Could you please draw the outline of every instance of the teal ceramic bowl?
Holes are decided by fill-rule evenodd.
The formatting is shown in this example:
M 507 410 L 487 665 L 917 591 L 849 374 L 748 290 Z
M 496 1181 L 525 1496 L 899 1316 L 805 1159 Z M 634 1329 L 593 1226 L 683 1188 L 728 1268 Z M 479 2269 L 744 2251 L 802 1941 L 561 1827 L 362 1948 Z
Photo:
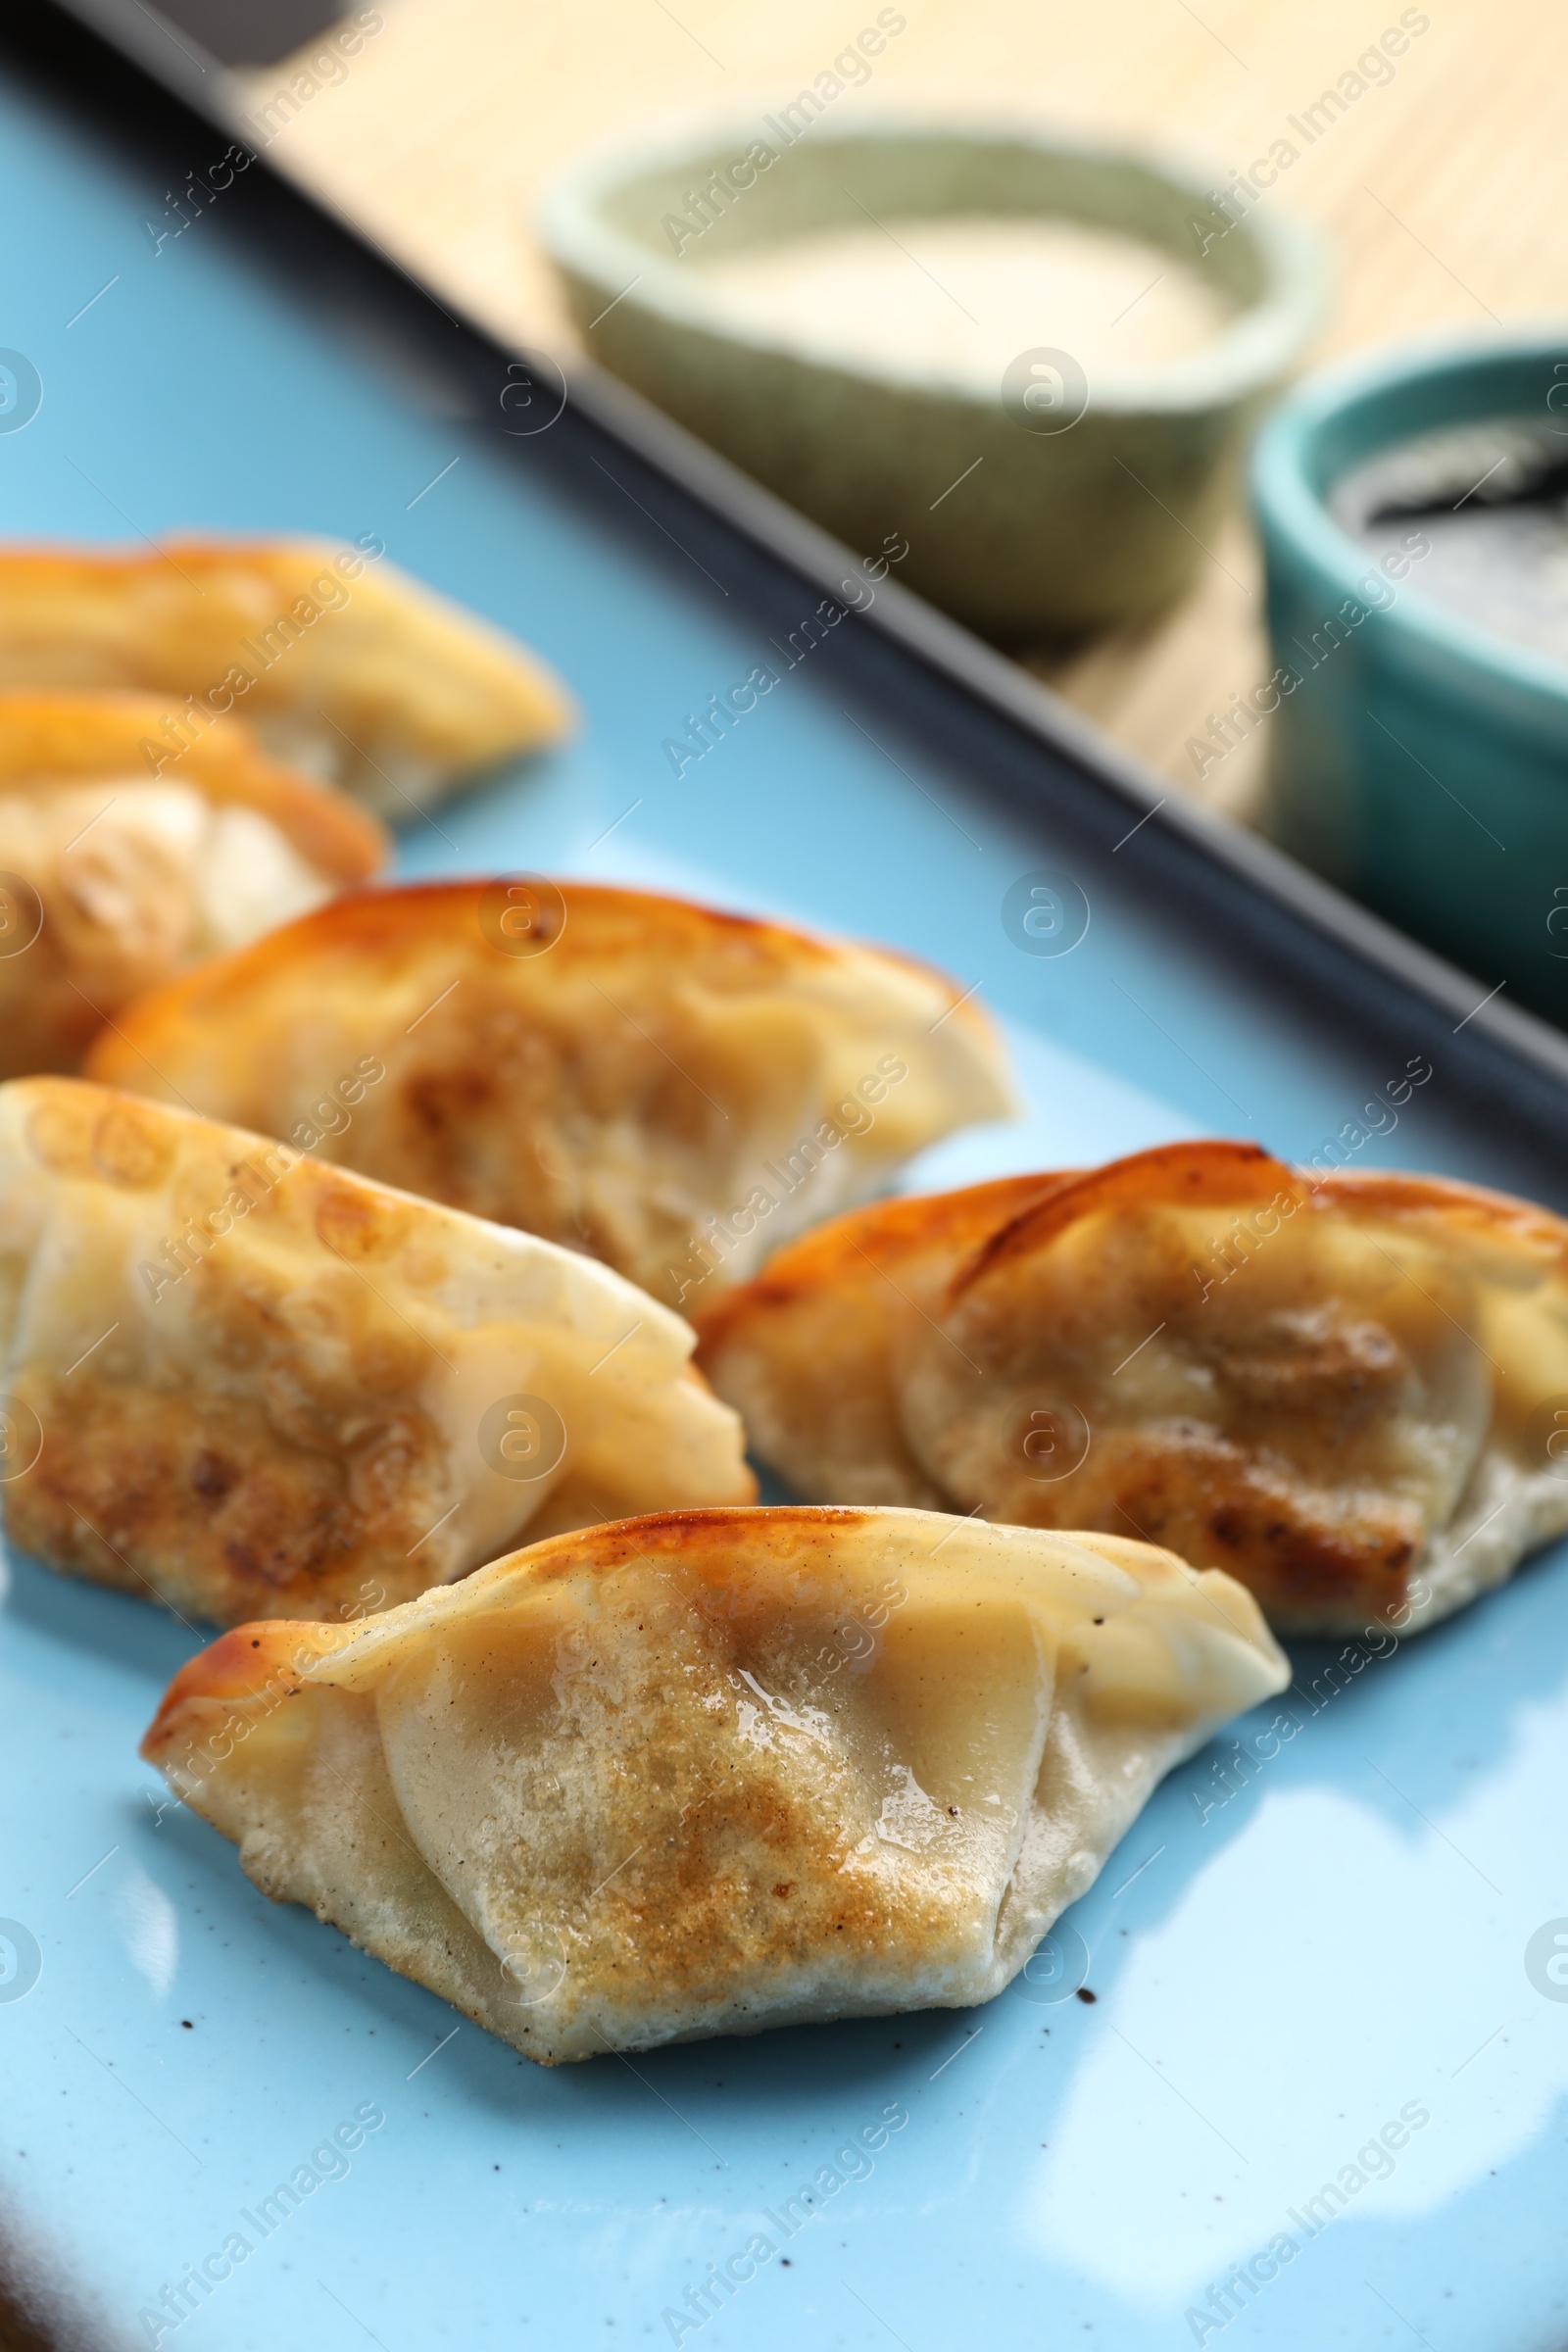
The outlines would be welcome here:
M 1263 706 L 1270 742 L 1265 830 L 1309 865 L 1477 976 L 1478 997 L 1502 982 L 1513 999 L 1568 1026 L 1568 666 L 1472 622 L 1422 593 L 1419 556 L 1394 579 L 1328 511 L 1336 485 L 1382 450 L 1436 429 L 1506 418 L 1563 429 L 1568 443 L 1568 332 L 1485 346 L 1429 345 L 1320 373 L 1297 389 L 1270 419 L 1255 447 L 1251 488 L 1266 556 L 1274 680 L 1250 702 Z
M 547 191 L 537 223 L 590 355 L 863 556 L 906 542 L 900 578 L 994 640 L 1067 637 L 1154 613 L 1182 593 L 1236 495 L 1245 436 L 1298 360 L 1323 310 L 1327 264 L 1317 234 L 1267 204 L 1232 223 L 1198 173 L 1148 152 L 1113 149 L 992 121 L 801 116 L 809 94 L 774 110 L 625 141 L 575 164 Z M 1229 313 L 1219 331 L 1180 358 L 1104 369 L 1091 382 L 1069 352 L 1022 351 L 995 384 L 886 353 L 842 357 L 797 319 L 766 328 L 741 318 L 704 268 L 770 245 L 877 223 L 961 218 L 1065 220 L 1137 237 L 1194 270 Z

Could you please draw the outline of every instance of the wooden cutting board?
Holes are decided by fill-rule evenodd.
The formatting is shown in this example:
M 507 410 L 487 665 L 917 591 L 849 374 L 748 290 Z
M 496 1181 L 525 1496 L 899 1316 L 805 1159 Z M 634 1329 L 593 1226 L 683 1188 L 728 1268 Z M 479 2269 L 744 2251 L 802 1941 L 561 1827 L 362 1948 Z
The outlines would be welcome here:
M 1100 0 L 1092 9 L 1010 0 L 906 0 L 906 23 L 844 108 L 911 102 L 994 104 L 1077 129 L 1152 136 L 1194 153 L 1219 185 L 1280 142 L 1294 150 L 1267 201 L 1296 208 L 1328 230 L 1340 254 L 1339 295 L 1313 360 L 1435 328 L 1484 335 L 1568 310 L 1568 228 L 1559 94 L 1568 83 L 1568 17 L 1533 0 L 1441 0 L 1410 10 L 1387 0 Z M 389 0 L 360 15 L 364 43 L 333 81 L 309 74 L 309 54 L 248 77 L 255 105 L 269 109 L 270 156 L 353 216 L 393 256 L 501 334 L 561 351 L 575 343 L 528 223 L 536 190 L 574 151 L 658 116 L 727 106 L 810 83 L 876 12 L 848 0 L 599 0 L 571 12 L 520 9 L 514 0 Z M 1070 656 L 1043 650 L 1028 664 L 1185 790 L 1243 817 L 1255 804 L 1261 735 L 1198 774 L 1207 714 L 1268 675 L 1256 552 L 1242 517 L 1210 549 L 1191 597 L 1152 631 L 1104 639 Z M 1386 28 L 1402 24 L 1411 36 L 1404 56 L 1357 70 Z

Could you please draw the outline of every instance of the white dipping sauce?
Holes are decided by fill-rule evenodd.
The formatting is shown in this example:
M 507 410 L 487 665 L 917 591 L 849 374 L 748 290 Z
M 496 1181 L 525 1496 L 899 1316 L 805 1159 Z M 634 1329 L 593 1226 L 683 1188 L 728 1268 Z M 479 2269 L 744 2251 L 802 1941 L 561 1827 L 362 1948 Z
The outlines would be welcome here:
M 716 263 L 692 257 L 689 265 L 723 301 L 732 319 L 812 353 L 879 368 L 939 372 L 991 392 L 1008 364 L 1025 350 L 1049 346 L 1070 353 L 1090 377 L 1181 359 L 1215 337 L 1236 316 L 1231 306 L 1171 253 L 1127 236 L 1061 219 L 960 217 L 906 219 L 758 247 Z

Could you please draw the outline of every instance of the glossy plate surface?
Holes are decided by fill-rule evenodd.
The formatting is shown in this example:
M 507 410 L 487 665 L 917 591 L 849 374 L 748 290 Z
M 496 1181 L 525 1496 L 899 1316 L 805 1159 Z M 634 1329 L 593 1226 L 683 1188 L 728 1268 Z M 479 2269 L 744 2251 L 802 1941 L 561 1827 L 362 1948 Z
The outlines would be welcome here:
M 1393 1653 L 1301 1651 L 1294 1692 L 1170 1779 L 1067 1924 L 1087 1954 L 1089 2004 L 1048 1961 L 989 2008 L 734 2040 L 542 2073 L 241 1876 L 231 1847 L 164 1797 L 133 1750 L 166 1679 L 193 1644 L 173 1619 L 16 1561 L 0 1630 L 5 1835 L 0 1851 L 0 2203 L 24 2256 L 88 2313 L 82 2340 L 242 2348 L 683 2344 L 1131 2351 L 1210 2341 L 1288 2352 L 1412 2343 L 1521 2352 L 1564 2340 L 1568 1986 L 1550 1922 L 1568 1932 L 1561 1792 L 1568 1780 L 1568 1556 L 1556 1555 L 1459 1620 Z M 944 961 L 1009 1023 L 1030 1116 L 929 1154 L 924 1182 L 1101 1156 L 1191 1132 L 1242 1132 L 1308 1157 L 1405 1065 L 1376 1006 L 1356 1030 L 1337 1030 L 1160 903 L 1159 869 L 987 795 L 988 776 L 911 724 L 841 629 L 794 663 L 747 585 L 672 540 L 613 478 L 573 488 L 562 466 L 520 465 L 229 233 L 221 200 L 172 239 L 164 173 L 107 156 L 14 90 L 0 93 L 0 181 L 11 237 L 5 335 L 39 370 L 42 408 L 0 441 L 6 529 L 115 540 L 189 525 L 383 534 L 393 558 L 536 642 L 580 696 L 586 725 L 569 751 L 410 828 L 405 872 L 521 866 L 662 886 L 889 940 Z M 1520 1182 L 1518 1147 L 1437 1059 L 1433 1077 L 1356 1158 Z M 662 745 L 708 698 L 771 660 L 780 687 L 678 782 Z M 1024 947 L 1013 893 L 1039 876 L 1090 924 L 1067 954 Z M 143 2316 L 209 2256 L 211 2281 L 179 2325 Z M 314 2183 L 265 2232 L 250 2216 L 301 2170 Z M 347 2159 L 326 2152 L 336 2126 L 382 2117 Z M 686 2299 L 733 2257 L 728 2293 Z

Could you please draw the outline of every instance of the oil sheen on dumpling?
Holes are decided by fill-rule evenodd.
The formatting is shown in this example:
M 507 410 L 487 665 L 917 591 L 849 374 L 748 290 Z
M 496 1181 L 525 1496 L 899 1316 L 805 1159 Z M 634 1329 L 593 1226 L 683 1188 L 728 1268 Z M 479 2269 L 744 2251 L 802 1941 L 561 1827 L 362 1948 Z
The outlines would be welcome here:
M 54 1568 L 153 1597 L 215 1622 L 361 1615 L 474 1568 L 522 1537 L 653 1508 L 752 1499 L 738 1421 L 691 1369 L 692 1330 L 609 1270 L 570 1252 L 325 1166 L 254 1135 L 77 1081 L 38 1077 L 0 1086 L 0 1333 L 5 1478 L 0 1487 L 9 1540 Z M 384 1080 L 372 1061 L 344 1070 L 333 1101 L 351 1119 Z
M 74 1068 L 87 1042 L 125 1003 L 206 956 L 233 949 L 377 872 L 390 851 L 383 828 L 345 796 L 263 758 L 249 729 L 231 718 L 213 726 L 172 760 L 157 735 L 162 706 L 141 696 L 0 694 L 0 1077 Z
M 143 1746 L 177 1793 L 239 1845 L 242 1866 L 270 1896 L 306 1903 L 368 1950 L 544 2064 L 768 2026 L 983 2002 L 1006 1986 L 1060 1910 L 1087 1887 L 1162 1775 L 1233 1715 L 1286 1687 L 1289 1671 L 1250 1596 L 1222 1574 L 1194 1572 L 1168 1552 L 1103 1536 L 1068 1537 L 898 1510 L 756 1509 L 658 1515 L 544 1542 L 360 1628 L 267 1625 L 229 1634 L 176 1675 Z
M 716 1389 L 743 1412 L 755 1448 L 802 1494 L 829 1501 L 913 1503 L 1037 1526 L 1088 1527 L 1154 1539 L 1247 1583 L 1276 1626 L 1303 1633 L 1434 1621 L 1507 1577 L 1527 1550 L 1568 1528 L 1568 1226 L 1532 1205 L 1437 1178 L 1293 1171 L 1248 1144 L 1168 1146 L 1083 1175 L 1043 1176 L 870 1208 L 812 1233 L 701 1319 L 701 1357 Z
M 583 883 L 437 883 L 344 900 L 130 1006 L 93 1049 L 89 1074 L 295 1141 L 343 1164 L 599 1256 L 682 1312 L 754 1268 L 776 1242 L 874 1192 L 910 1153 L 959 1125 L 1010 1110 L 999 1044 L 986 1016 L 938 971 L 898 955 L 643 894 Z M 333 1074 L 368 1053 L 385 1064 L 387 1082 L 342 1131 L 297 1132 Z
M 160 548 L 111 552 L 16 548 L 0 552 L 0 688 L 145 691 L 163 698 L 153 737 L 172 760 L 227 711 L 243 714 L 274 755 L 341 786 L 394 822 L 446 797 L 463 777 L 559 739 L 571 723 L 569 699 L 545 665 L 514 641 L 396 570 L 373 533 L 347 547 L 313 541 L 174 540 Z

